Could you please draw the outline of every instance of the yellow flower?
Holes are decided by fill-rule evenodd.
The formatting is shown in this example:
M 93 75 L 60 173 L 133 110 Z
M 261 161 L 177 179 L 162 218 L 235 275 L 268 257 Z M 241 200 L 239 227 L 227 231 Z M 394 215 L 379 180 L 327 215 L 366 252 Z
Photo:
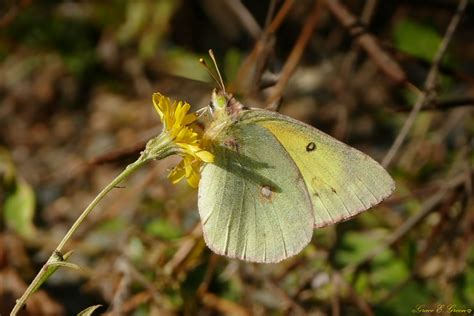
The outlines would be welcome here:
M 168 176 L 173 183 L 176 183 L 185 177 L 190 186 L 197 188 L 200 178 L 200 168 L 204 162 L 209 163 L 214 161 L 214 155 L 202 148 L 200 141 L 200 135 L 188 126 L 197 119 L 197 115 L 193 113 L 188 114 L 190 107 L 188 103 L 180 101 L 171 103 L 169 98 L 164 96 L 156 92 L 153 96 L 153 101 L 155 108 L 158 113 L 163 124 L 163 130 L 167 133 L 173 143 L 179 147 L 178 154 L 182 156 L 183 160 L 172 170 Z

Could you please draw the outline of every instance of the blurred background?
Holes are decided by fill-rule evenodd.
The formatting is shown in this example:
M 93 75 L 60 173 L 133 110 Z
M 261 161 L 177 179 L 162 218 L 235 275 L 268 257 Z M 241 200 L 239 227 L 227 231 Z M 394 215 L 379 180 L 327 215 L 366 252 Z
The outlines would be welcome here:
M 381 1 L 373 0 L 323 1 L 155 0 L 65 1 L 1 0 L 0 11 L 0 314 L 6 316 L 81 211 L 126 165 L 137 158 L 146 141 L 161 131 L 160 121 L 151 104 L 151 94 L 158 91 L 178 100 L 187 100 L 197 109 L 207 104 L 214 84 L 197 60 L 213 48 L 228 89 L 248 106 L 271 108 L 309 123 L 382 162 L 423 91 L 426 97 L 406 140 L 386 164 L 398 187 L 387 201 L 347 222 L 316 230 L 310 245 L 300 254 L 278 264 L 252 264 L 215 255 L 204 245 L 197 208 L 197 193 L 184 182 L 172 185 L 165 176 L 180 159 L 174 156 L 147 166 L 106 197 L 67 246 L 75 251 L 69 260 L 83 267 L 82 271 L 59 269 L 29 301 L 23 315 L 73 315 L 93 304 L 103 304 L 96 313 L 136 315 L 268 315 L 398 315 L 425 314 L 441 305 L 446 315 L 450 304 L 462 316 L 474 311 L 474 218 L 472 196 L 474 117 L 474 4 L 470 2 L 452 36 L 444 36 L 461 2 L 452 0 L 418 1 Z M 432 63 L 441 44 L 450 41 L 446 52 L 438 62 Z M 430 69 L 438 73 L 437 80 L 426 80 Z

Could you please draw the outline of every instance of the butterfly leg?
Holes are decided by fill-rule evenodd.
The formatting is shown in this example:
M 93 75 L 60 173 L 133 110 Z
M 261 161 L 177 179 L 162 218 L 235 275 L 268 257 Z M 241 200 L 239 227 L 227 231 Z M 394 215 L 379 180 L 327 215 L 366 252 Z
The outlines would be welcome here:
M 197 110 L 196 113 L 198 117 L 199 118 L 200 118 L 205 115 L 207 116 L 211 116 L 212 114 L 212 110 L 210 106 L 208 105 L 202 108 Z

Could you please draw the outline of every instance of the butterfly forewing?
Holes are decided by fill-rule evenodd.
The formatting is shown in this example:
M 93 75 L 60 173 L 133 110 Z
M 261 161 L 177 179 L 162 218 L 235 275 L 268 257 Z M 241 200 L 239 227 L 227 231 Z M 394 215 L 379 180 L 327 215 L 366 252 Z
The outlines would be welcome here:
M 199 187 L 199 211 L 202 222 L 204 235 L 207 245 L 216 253 L 249 261 L 260 262 L 278 262 L 301 251 L 311 240 L 314 224 L 312 205 L 309 194 L 303 178 L 293 159 L 269 130 L 251 122 L 240 121 L 227 127 L 212 141 L 215 163 L 204 166 Z

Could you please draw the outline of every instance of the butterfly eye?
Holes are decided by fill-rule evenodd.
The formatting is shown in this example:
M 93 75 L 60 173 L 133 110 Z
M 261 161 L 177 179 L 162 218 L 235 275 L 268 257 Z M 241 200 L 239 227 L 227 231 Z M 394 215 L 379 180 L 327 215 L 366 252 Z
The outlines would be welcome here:
M 212 101 L 210 101 L 208 105 L 208 108 L 211 113 L 213 113 L 215 109 L 215 107 Z

